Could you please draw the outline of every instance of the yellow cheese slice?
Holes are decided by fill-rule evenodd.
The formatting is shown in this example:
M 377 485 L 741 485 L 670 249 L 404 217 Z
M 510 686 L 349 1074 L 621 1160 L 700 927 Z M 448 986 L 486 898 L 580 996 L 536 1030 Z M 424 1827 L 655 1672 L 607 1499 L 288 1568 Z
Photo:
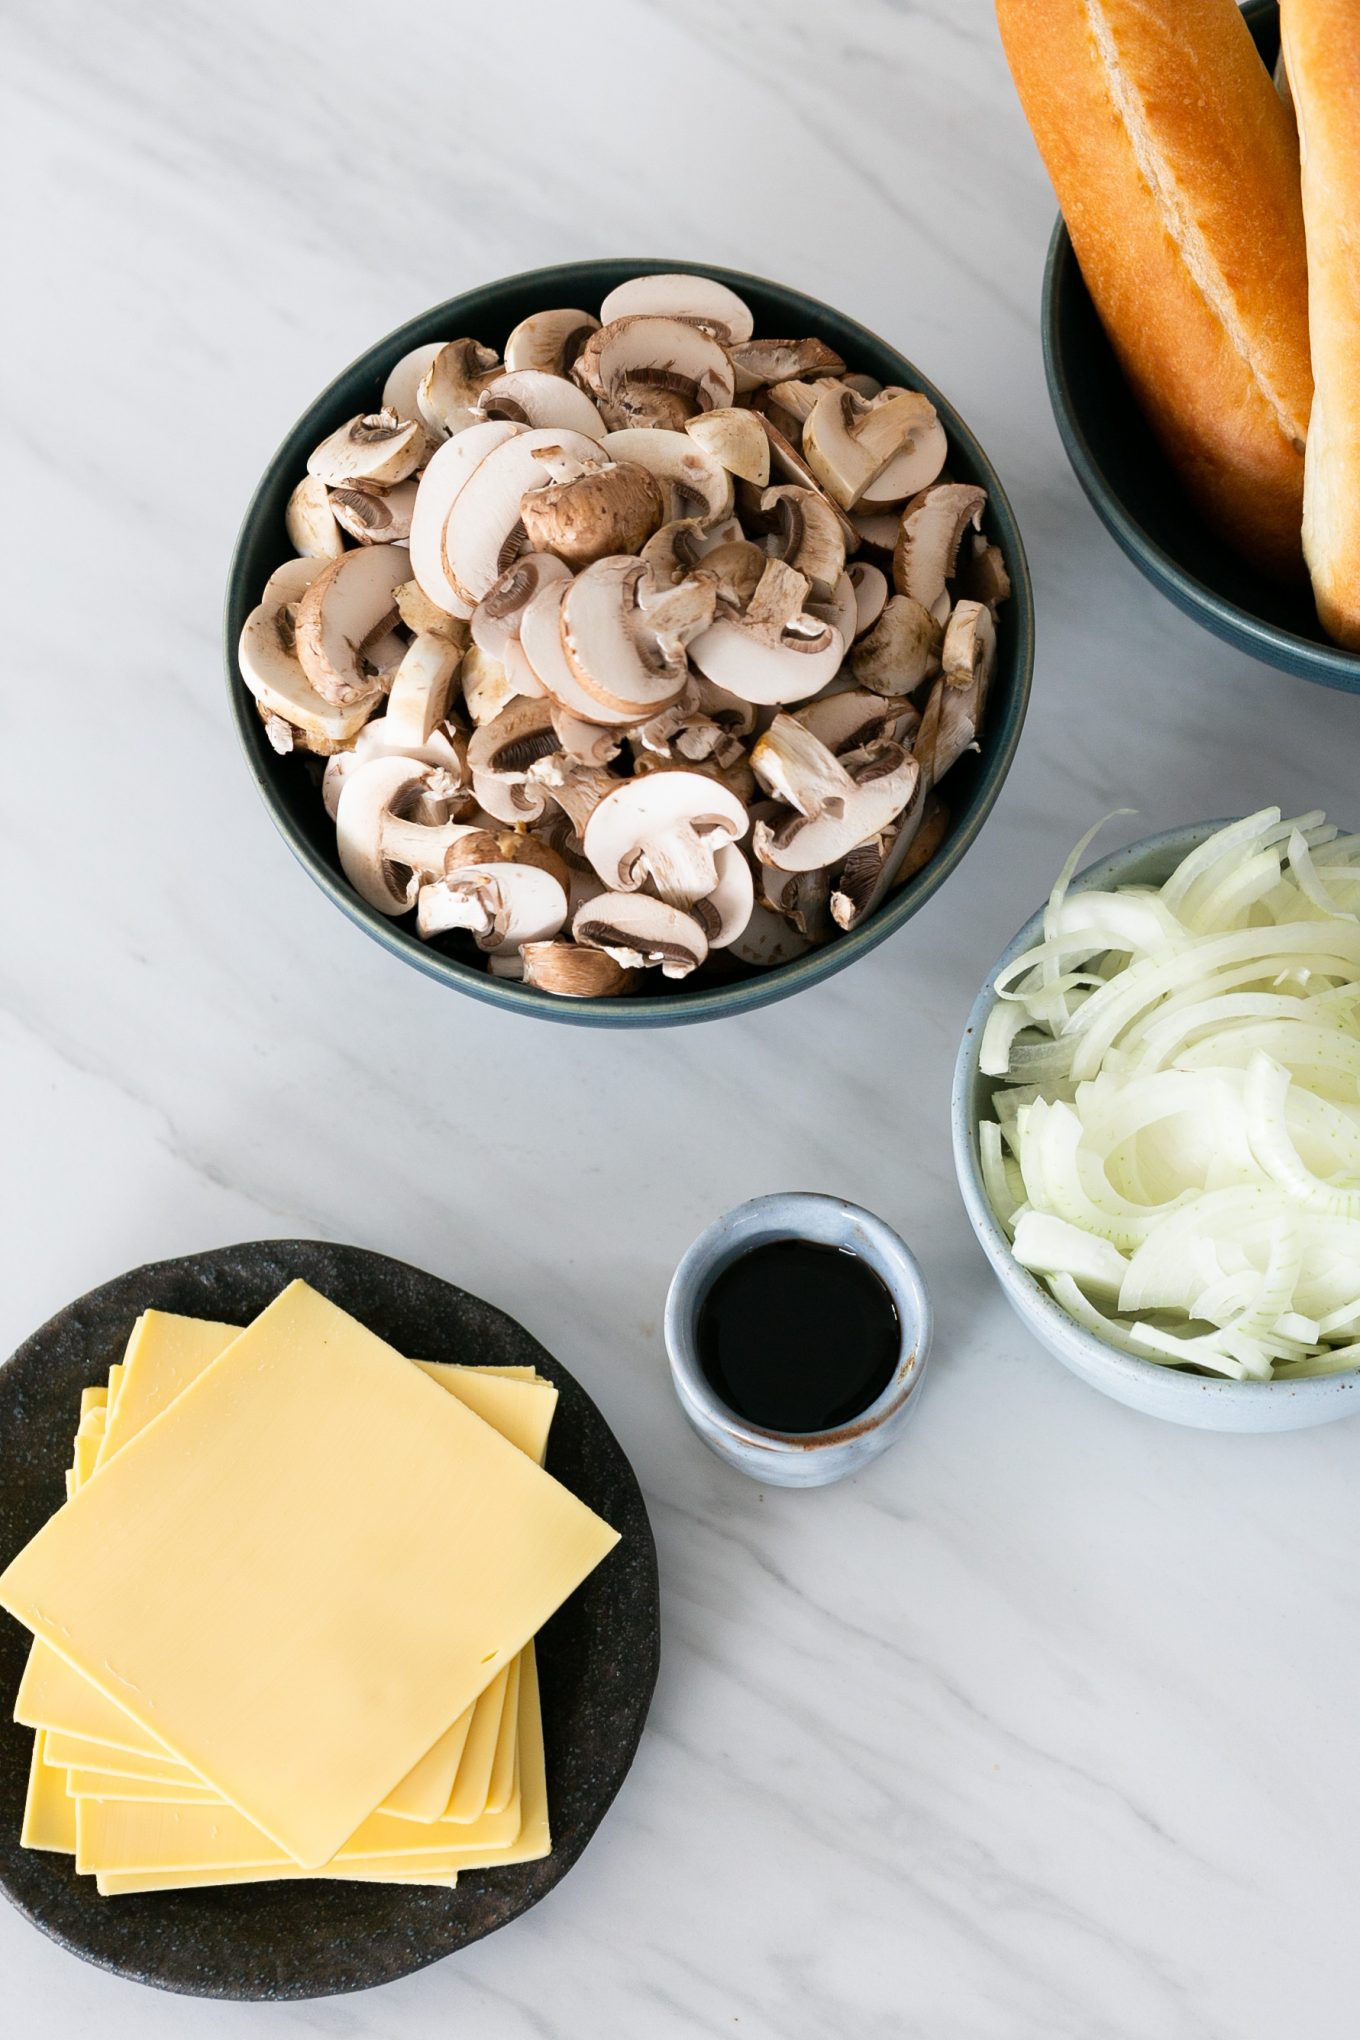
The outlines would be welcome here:
M 219 1796 L 208 1787 L 195 1782 L 186 1771 L 178 1781 L 148 1780 L 69 1768 L 65 1774 L 70 1798 L 135 1803 L 225 1805 Z
M 301 1283 L 292 1284 L 189 1388 L 50 1520 L 0 1578 L 0 1601 L 211 1783 L 288 1856 L 310 1868 L 329 1860 L 504 1662 L 508 1662 L 618 1539 L 608 1526 L 497 1433 L 361 1325 Z
M 80 1415 L 82 1419 L 91 1409 L 107 1407 L 107 1388 L 103 1386 L 92 1386 L 81 1390 Z
M 60 1768 L 103 1772 L 112 1777 L 129 1777 L 145 1781 L 182 1782 L 193 1777 L 178 1760 L 125 1752 L 63 1732 L 48 1730 L 45 1734 L 47 1761 Z
M 245 1869 L 230 1873 L 213 1871 L 183 1872 L 106 1873 L 96 1876 L 96 1886 L 101 1896 L 158 1892 L 280 1880 L 286 1876 L 296 1879 L 397 1884 L 452 1889 L 458 1882 L 457 1872 L 422 1871 L 384 1868 L 368 1864 L 349 1864 L 321 1870 L 281 1872 L 271 1869 Z
M 76 1843 L 76 1808 L 66 1789 L 66 1772 L 45 1762 L 44 1736 L 39 1732 L 35 1737 L 21 1836 L 22 1847 L 74 1854 Z
M 122 1382 L 107 1425 L 102 1465 L 176 1399 L 239 1335 L 240 1327 L 148 1309 L 136 1322 L 124 1357 Z

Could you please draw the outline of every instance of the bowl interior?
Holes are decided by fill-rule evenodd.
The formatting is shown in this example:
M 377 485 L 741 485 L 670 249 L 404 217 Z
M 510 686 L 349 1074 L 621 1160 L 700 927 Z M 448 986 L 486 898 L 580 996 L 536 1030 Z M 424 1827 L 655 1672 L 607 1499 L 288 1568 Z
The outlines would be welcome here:
M 1335 1403 L 1339 1391 L 1355 1381 L 1355 1373 L 1281 1382 L 1245 1382 L 1188 1373 L 1120 1351 L 1069 1317 L 1040 1279 L 1019 1265 L 988 1198 L 982 1178 L 978 1129 L 982 1118 L 992 1116 L 993 1094 L 1005 1080 L 986 1076 L 979 1068 L 981 1033 L 994 998 L 992 987 L 1001 969 L 1042 938 L 1042 908 L 1021 929 L 990 970 L 969 1018 L 956 1066 L 953 1105 L 953 1145 L 960 1188 L 975 1231 L 1005 1290 L 1031 1327 L 1064 1362 L 1133 1405 L 1163 1413 L 1179 1399 L 1198 1404 L 1201 1412 L 1184 1420 L 1204 1424 L 1204 1405 L 1259 1406 L 1262 1397 L 1287 1398 L 1297 1411 L 1292 1422 L 1306 1421 L 1301 1412 L 1313 1403 Z M 1171 831 L 1114 852 L 1083 870 L 1074 881 L 1072 890 L 1162 884 L 1185 856 L 1226 824 L 1218 819 Z
M 1206 527 L 1161 453 L 1126 382 L 1082 278 L 1070 238 L 1060 218 L 1052 240 L 1044 284 L 1044 343 L 1050 397 L 1069 458 L 1092 504 L 1122 548 L 1175 603 L 1221 637 L 1271 664 L 1340 689 L 1360 692 L 1360 658 L 1333 645 L 1322 630 L 1307 590 L 1275 588 L 1250 569 Z M 1279 52 L 1277 0 L 1250 0 L 1244 11 L 1264 60 L 1272 67 Z
M 866 328 L 797 291 L 716 266 L 665 260 L 600 260 L 543 269 L 495 282 L 432 308 L 376 344 L 334 380 L 301 418 L 271 460 L 243 521 L 228 580 L 225 622 L 227 678 L 233 712 L 253 776 L 280 831 L 310 874 L 349 918 L 414 966 L 491 1003 L 569 1023 L 617 1026 L 675 1024 L 740 1011 L 780 999 L 843 968 L 907 920 L 941 885 L 980 831 L 1016 751 L 1028 697 L 1033 657 L 1032 602 L 1027 562 L 1011 507 L 986 454 L 945 397 L 902 356 Z M 407 922 L 393 922 L 367 906 L 344 881 L 312 768 L 304 759 L 274 753 L 238 669 L 236 647 L 241 628 L 271 572 L 293 553 L 283 525 L 286 502 L 314 445 L 348 417 L 376 407 L 387 372 L 400 356 L 423 341 L 469 334 L 499 348 L 513 327 L 531 312 L 560 303 L 595 309 L 608 291 L 630 275 L 657 270 L 700 270 L 731 285 L 752 305 L 758 331 L 784 335 L 818 334 L 858 369 L 922 389 L 937 406 L 950 439 L 950 472 L 989 491 L 985 528 L 1005 557 L 1014 592 L 1000 613 L 998 661 L 980 753 L 966 755 L 948 775 L 949 835 L 929 865 L 885 902 L 865 925 L 790 964 L 688 991 L 661 979 L 645 996 L 573 1002 L 496 979 L 449 948 L 420 941 Z

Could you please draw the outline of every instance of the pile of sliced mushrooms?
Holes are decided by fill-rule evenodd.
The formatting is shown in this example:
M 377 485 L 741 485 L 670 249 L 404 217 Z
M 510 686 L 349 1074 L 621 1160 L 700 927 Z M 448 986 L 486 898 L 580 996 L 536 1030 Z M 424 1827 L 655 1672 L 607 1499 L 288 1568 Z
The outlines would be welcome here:
M 611 291 L 598 312 L 548 309 L 523 320 L 498 355 L 469 337 L 418 346 L 392 367 L 377 412 L 352 418 L 316 447 L 286 509 L 294 557 L 272 574 L 240 637 L 240 665 L 274 748 L 325 761 L 319 785 L 347 878 L 371 907 L 484 962 L 490 972 L 569 999 L 645 990 L 644 972 L 693 981 L 783 964 L 860 923 L 936 851 L 949 826 L 939 782 L 976 738 L 996 657 L 996 612 L 1010 591 L 1002 555 L 983 533 L 984 490 L 949 477 L 947 436 L 926 396 L 853 371 L 820 339 L 756 339 L 748 306 L 719 281 L 682 274 L 640 276 Z

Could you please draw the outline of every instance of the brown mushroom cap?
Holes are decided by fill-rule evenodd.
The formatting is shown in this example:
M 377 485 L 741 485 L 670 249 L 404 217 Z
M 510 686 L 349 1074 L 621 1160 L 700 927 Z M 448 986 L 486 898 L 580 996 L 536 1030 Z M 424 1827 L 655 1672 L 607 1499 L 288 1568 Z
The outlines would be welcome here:
M 661 488 L 650 471 L 637 462 L 625 461 L 598 466 L 571 480 L 527 493 L 521 501 L 521 513 L 528 540 L 536 552 L 552 554 L 576 571 L 610 555 L 638 552 L 662 522 L 665 506 Z

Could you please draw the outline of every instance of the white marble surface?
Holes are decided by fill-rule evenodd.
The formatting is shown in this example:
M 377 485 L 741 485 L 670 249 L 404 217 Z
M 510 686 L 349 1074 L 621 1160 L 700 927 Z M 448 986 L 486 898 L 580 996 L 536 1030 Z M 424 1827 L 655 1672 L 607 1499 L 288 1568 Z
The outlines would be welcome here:
M 616 1811 L 571 1877 L 542 1909 L 457 1959 L 373 1995 L 289 2008 L 203 2006 L 162 1997 L 87 1969 L 0 1907 L 0 2029 L 23 2040 L 476 2035 L 478 2040 L 884 2037 L 919 2040 L 1342 2040 L 1356 2031 L 1360 1857 L 1355 1427 L 1264 1440 L 1184 1434 L 1122 1411 L 1057 1370 L 1010 1318 L 968 1230 L 953 1184 L 945 1106 L 958 1029 L 982 974 L 1080 829 L 1110 807 L 1137 805 L 1137 832 L 1271 800 L 1356 812 L 1360 703 L 1289 681 L 1218 647 L 1153 595 L 1095 525 L 1062 457 L 1043 391 L 1035 311 L 1052 202 L 1011 94 L 985 0 L 577 5 L 359 5 L 356 0 L 53 0 L 0 9 L 9 318 L 0 327 L 9 680 L 1 761 L 4 1350 L 87 1286 L 139 1261 L 252 1236 L 314 1233 L 401 1254 L 510 1307 L 582 1377 L 615 1423 L 648 1492 L 662 1558 L 666 1657 L 651 1729 Z M 879 327 L 951 391 L 1006 477 L 1031 548 L 1040 619 L 1035 701 L 1019 759 L 980 845 L 920 919 L 854 971 L 782 1008 L 696 1032 L 597 1036 L 499 1017 L 401 968 L 326 906 L 268 826 L 235 748 L 219 676 L 218 607 L 234 525 L 261 463 L 314 389 L 378 334 L 465 284 L 576 254 L 705 255 L 793 281 Z M 845 1192 L 899 1224 L 922 1258 L 939 1309 L 936 1366 L 922 1413 L 898 1450 L 839 1491 L 765 1494 L 724 1470 L 686 1431 L 667 1385 L 658 1321 L 671 1266 L 714 1211 L 754 1192 L 798 1185 Z

